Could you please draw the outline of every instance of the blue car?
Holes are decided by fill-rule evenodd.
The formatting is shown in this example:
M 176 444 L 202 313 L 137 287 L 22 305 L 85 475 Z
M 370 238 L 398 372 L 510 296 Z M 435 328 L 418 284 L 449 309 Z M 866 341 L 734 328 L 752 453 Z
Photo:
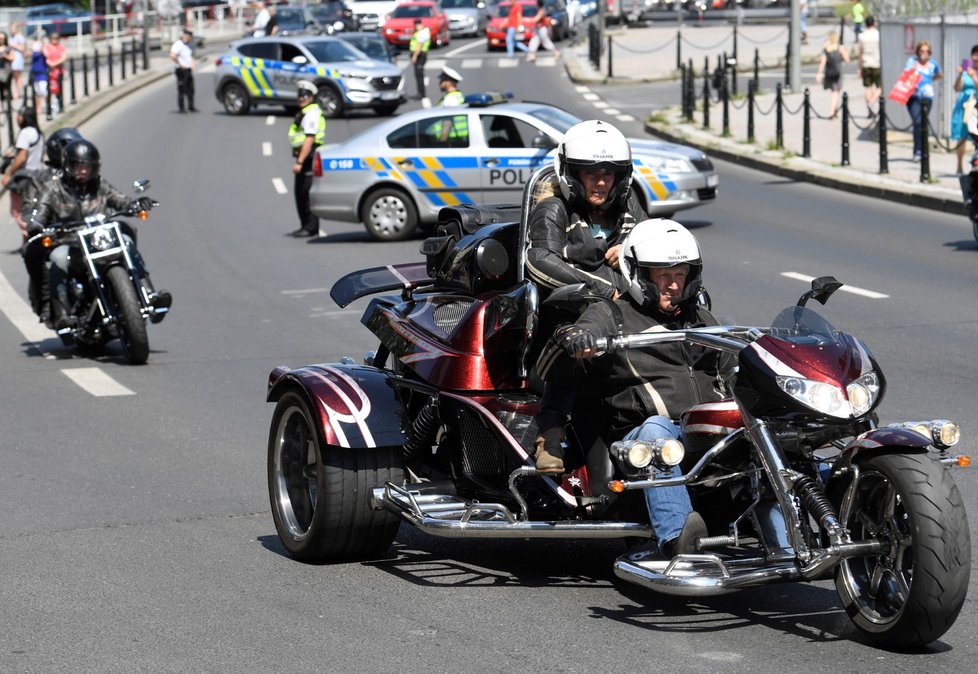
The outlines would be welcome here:
M 53 3 L 31 7 L 26 10 L 26 34 L 30 35 L 39 29 L 48 34 L 59 34 L 63 36 L 70 36 L 91 32 L 93 12 L 78 9 L 66 3 Z

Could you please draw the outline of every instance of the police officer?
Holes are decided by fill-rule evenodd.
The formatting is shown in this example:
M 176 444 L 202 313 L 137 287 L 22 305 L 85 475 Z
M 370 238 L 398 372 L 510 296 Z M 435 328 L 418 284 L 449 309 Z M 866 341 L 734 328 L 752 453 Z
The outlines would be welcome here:
M 447 66 L 443 66 L 439 78 L 439 87 L 443 94 L 438 103 L 439 107 L 451 107 L 460 106 L 465 103 L 465 95 L 457 88 L 463 78 L 457 71 Z
M 289 130 L 289 139 L 295 161 L 292 170 L 295 175 L 294 188 L 296 207 L 300 222 L 300 228 L 291 233 L 296 237 L 306 237 L 317 236 L 319 232 L 319 220 L 311 212 L 309 201 L 309 193 L 312 185 L 315 148 L 322 145 L 325 139 L 326 122 L 322 110 L 315 100 L 317 89 L 315 84 L 307 80 L 300 80 L 297 84 L 297 100 L 301 108 Z
M 416 81 L 418 93 L 418 99 L 425 99 L 424 67 L 431 44 L 431 37 L 430 30 L 425 26 L 421 20 L 415 20 L 414 25 L 414 30 L 409 45 Z
M 191 45 L 193 35 L 191 31 L 185 29 L 180 39 L 176 40 L 171 47 L 169 55 L 176 65 L 175 73 L 178 91 L 178 109 L 180 113 L 184 113 L 188 110 L 192 112 L 197 112 L 194 103 L 194 63 Z

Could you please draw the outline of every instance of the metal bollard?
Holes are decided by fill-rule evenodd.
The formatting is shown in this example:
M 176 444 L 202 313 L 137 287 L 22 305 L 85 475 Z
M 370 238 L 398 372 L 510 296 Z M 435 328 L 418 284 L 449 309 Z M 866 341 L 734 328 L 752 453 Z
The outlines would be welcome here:
M 726 70 L 724 67 L 721 83 L 721 93 L 723 106 L 722 127 L 722 134 L 725 138 L 730 136 L 730 119 L 729 96 L 728 86 L 726 74 Z
M 704 57 L 703 86 L 703 128 L 709 128 L 710 124 L 710 105 L 709 96 L 710 92 L 709 77 L 709 61 L 708 57 Z
M 100 90 L 100 82 L 99 53 L 97 48 L 94 53 L 93 63 L 94 85 L 94 91 L 97 92 Z
M 754 103 L 755 83 L 752 79 L 748 81 L 747 107 L 748 119 L 747 140 L 751 143 L 755 142 L 754 108 Z
M 107 45 L 107 59 L 108 65 L 107 69 L 108 75 L 108 83 L 110 88 L 114 86 L 113 59 L 113 52 L 111 44 Z
M 681 86 L 681 116 L 685 119 L 687 116 L 688 110 L 687 87 L 687 72 L 685 64 L 680 63 L 679 66 Z
M 732 57 L 734 62 L 731 74 L 731 90 L 733 96 L 737 96 L 738 92 L 737 75 L 737 67 L 739 62 L 738 49 L 738 29 L 736 23 L 733 28 L 733 50 Z
M 776 135 L 775 144 L 776 148 L 780 149 L 784 147 L 783 138 L 783 99 L 782 94 L 783 88 L 781 83 L 779 83 L 776 88 Z
M 689 59 L 687 68 L 688 74 L 687 82 L 688 88 L 689 114 L 688 119 L 689 123 L 693 121 L 693 117 L 695 105 L 695 73 L 692 59 Z
M 755 47 L 755 52 L 753 66 L 753 78 L 754 90 L 755 94 L 760 91 L 759 80 L 759 68 L 760 64 L 759 55 L 759 49 Z
M 608 58 L 608 77 L 609 79 L 613 78 L 613 66 L 612 43 L 612 37 L 613 36 L 609 35 L 607 40 Z
M 131 72 L 134 77 L 137 73 L 137 43 L 135 38 L 133 37 L 131 41 L 130 49 L 131 59 Z
M 786 46 L 785 57 L 784 75 L 783 80 L 784 88 L 791 91 L 790 66 L 790 41 Z
M 676 38 L 677 42 L 676 53 L 676 57 L 677 69 L 680 69 L 682 66 L 681 39 L 681 30 L 677 30 L 677 36 Z
M 15 126 L 13 118 L 13 105 L 7 105 L 5 110 L 7 134 L 8 136 L 8 145 L 12 147 L 15 142 L 14 128 Z
M 811 112 L 810 91 L 807 87 L 804 92 L 803 117 L 803 147 L 802 156 L 806 158 L 811 158 L 811 129 L 810 124 Z
M 73 56 L 68 61 L 69 84 L 70 88 L 70 104 L 77 104 L 75 78 L 75 66 Z
M 920 162 L 921 166 L 920 177 L 920 182 L 929 182 L 931 178 L 929 163 L 929 141 L 928 137 L 929 121 L 929 106 L 924 102 L 922 102 L 921 109 L 921 155 Z
M 88 98 L 89 95 L 88 72 L 88 59 L 87 54 L 83 53 L 82 58 L 83 80 L 83 95 Z
M 848 97 L 847 91 L 842 93 L 842 113 L 841 117 L 842 123 L 842 147 L 841 166 L 850 166 L 849 120 Z
M 887 123 L 885 107 L 885 98 L 880 96 L 879 103 L 878 119 L 879 151 L 880 167 L 879 174 L 888 174 Z
M 120 63 L 120 81 L 124 82 L 126 78 L 126 43 L 122 42 L 121 46 Z

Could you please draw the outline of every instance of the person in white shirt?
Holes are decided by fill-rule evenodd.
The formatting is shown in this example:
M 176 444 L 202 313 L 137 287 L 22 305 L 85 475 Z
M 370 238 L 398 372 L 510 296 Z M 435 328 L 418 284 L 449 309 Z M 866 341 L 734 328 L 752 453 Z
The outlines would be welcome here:
M 867 115 L 871 118 L 875 117 L 877 113 L 875 107 L 881 94 L 881 63 L 880 34 L 875 25 L 876 21 L 873 16 L 866 16 L 864 23 L 864 29 L 857 38 L 858 51 L 859 75 L 865 88 L 864 95 L 867 108 Z
M 257 10 L 252 27 L 252 35 L 255 37 L 263 37 L 266 33 L 266 27 L 271 17 L 263 2 L 258 2 L 256 5 Z
M 184 113 L 188 110 L 192 112 L 197 112 L 194 103 L 194 63 L 192 51 L 190 44 L 193 38 L 192 31 L 184 30 L 181 38 L 174 42 L 170 50 L 170 57 L 176 64 L 175 74 L 177 79 L 178 97 L 178 109 L 180 113 Z M 186 98 L 186 109 L 184 104 Z

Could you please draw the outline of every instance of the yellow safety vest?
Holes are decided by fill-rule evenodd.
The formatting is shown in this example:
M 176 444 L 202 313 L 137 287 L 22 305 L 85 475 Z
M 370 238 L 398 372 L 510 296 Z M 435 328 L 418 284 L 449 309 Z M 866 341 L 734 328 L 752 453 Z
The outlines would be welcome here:
M 424 27 L 414 32 L 409 44 L 409 49 L 411 53 L 415 53 L 419 40 L 419 35 L 423 33 L 427 34 L 427 39 L 421 43 L 422 51 L 426 53 L 429 51 L 431 43 L 430 30 Z
M 464 105 L 465 101 L 465 96 L 461 91 L 455 90 L 444 95 L 439 102 L 438 106 L 445 107 L 452 107 Z
M 325 142 L 326 120 L 321 109 L 317 103 L 313 102 L 301 109 L 300 113 L 296 117 L 289 129 L 289 141 L 292 148 L 297 149 L 303 144 L 306 138 L 306 133 L 302 127 L 301 122 L 305 115 L 315 110 L 318 114 L 317 130 L 314 139 L 315 146 L 321 145 Z

